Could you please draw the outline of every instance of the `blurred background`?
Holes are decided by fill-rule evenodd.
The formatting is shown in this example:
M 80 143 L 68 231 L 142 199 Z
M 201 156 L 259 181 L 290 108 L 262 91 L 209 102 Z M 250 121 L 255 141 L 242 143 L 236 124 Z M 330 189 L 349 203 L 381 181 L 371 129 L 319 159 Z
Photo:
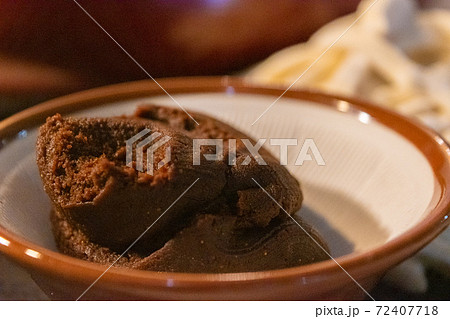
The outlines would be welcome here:
M 84 7 L 113 38 L 119 43 L 154 77 L 228 74 L 239 71 L 284 47 L 307 40 L 310 35 L 321 26 L 339 16 L 355 10 L 358 0 L 336 1 L 323 0 L 313 1 L 281 0 L 275 6 L 271 0 L 212 0 L 88 1 L 80 0 L 79 4 Z M 4 117 L 42 100 L 75 91 L 107 84 L 148 78 L 144 72 L 72 1 L 18 0 L 0 0 L 0 117 Z
M 372 1 L 347 0 L 343 1 L 317 0 L 228 0 L 77 1 L 102 26 L 103 30 L 73 1 L 19 0 L 0 0 L 0 119 L 45 100 L 72 92 L 113 83 L 149 78 L 141 68 L 119 47 L 117 42 L 153 77 L 205 75 L 243 75 L 253 82 L 285 87 L 299 76 L 330 43 L 370 5 Z M 422 120 L 445 136 L 450 136 L 450 56 L 449 44 L 450 40 L 450 0 L 380 0 L 355 29 L 321 61 L 298 86 L 314 87 L 330 92 L 363 97 Z M 388 275 L 373 294 L 376 299 L 449 299 L 449 235 Z M 32 283 L 25 273 L 0 257 L 0 299 L 38 299 L 45 298 Z M 400 68 L 384 68 L 378 64 L 391 58 Z M 401 78 L 401 74 L 418 80 L 412 83 Z M 114 37 L 114 42 L 104 30 Z

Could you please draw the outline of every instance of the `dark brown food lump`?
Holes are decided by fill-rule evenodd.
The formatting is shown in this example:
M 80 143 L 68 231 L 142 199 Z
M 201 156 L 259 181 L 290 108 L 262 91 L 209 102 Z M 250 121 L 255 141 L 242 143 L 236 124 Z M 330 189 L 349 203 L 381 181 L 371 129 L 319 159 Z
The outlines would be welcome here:
M 148 231 L 116 266 L 159 271 L 196 272 L 234 272 L 284 268 L 329 259 L 325 253 L 254 182 L 253 177 L 291 216 L 300 209 L 303 198 L 299 183 L 270 153 L 261 148 L 259 152 L 267 165 L 260 165 L 251 157 L 248 165 L 241 164 L 250 154 L 240 140 L 248 137 L 226 124 L 199 113 L 193 114 L 199 125 L 181 110 L 153 105 L 142 105 L 131 117 L 113 118 L 64 118 L 58 114 L 52 117 L 41 127 L 37 145 L 37 161 L 45 189 L 54 204 L 51 220 L 58 248 L 64 253 L 82 259 L 104 264 L 109 264 L 116 260 L 122 251 L 153 224 Z M 171 160 L 151 175 L 131 167 L 125 165 L 125 141 L 146 128 L 170 137 L 169 142 L 155 152 L 155 165 L 164 157 L 166 148 L 171 147 Z M 224 140 L 224 157 L 222 161 L 207 161 L 202 157 L 201 165 L 193 165 L 192 144 L 194 138 L 220 138 Z M 236 138 L 236 165 L 228 165 L 228 141 Z M 325 247 L 325 243 L 313 229 L 298 219 L 309 234 Z M 197 182 L 165 215 L 160 215 L 198 178 Z M 202 154 L 214 153 L 214 148 L 207 146 L 201 149 Z

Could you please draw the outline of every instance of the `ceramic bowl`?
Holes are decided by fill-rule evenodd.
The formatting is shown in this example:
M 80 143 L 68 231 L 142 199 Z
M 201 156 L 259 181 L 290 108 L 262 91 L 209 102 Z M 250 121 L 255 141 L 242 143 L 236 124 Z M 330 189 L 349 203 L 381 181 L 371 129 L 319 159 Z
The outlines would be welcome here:
M 363 299 L 388 269 L 415 253 L 441 232 L 448 224 L 450 173 L 450 148 L 436 133 L 405 117 L 365 102 L 308 91 L 289 91 L 252 125 L 255 120 L 282 94 L 283 90 L 250 86 L 240 79 L 226 78 L 185 78 L 160 80 L 161 84 L 177 102 L 188 110 L 203 112 L 231 124 L 254 138 L 296 138 L 299 145 L 290 146 L 287 159 L 288 168 L 301 182 L 305 197 L 303 208 L 297 213 L 317 228 L 329 244 L 333 260 L 292 268 L 258 272 L 218 274 L 163 273 L 112 268 L 105 272 L 107 267 L 66 256 L 56 250 L 48 217 L 52 205 L 43 190 L 35 160 L 35 146 L 37 129 L 47 117 L 57 113 L 74 116 L 109 116 L 130 114 L 138 104 L 149 102 L 178 107 L 154 82 L 148 81 L 121 84 L 82 92 L 52 100 L 21 112 L 0 123 L 1 148 L 0 155 L 0 251 L 27 269 L 40 287 L 53 299 L 76 299 L 89 287 L 81 299 L 190 299 L 321 299 Z M 294 164 L 306 139 L 312 139 L 324 162 L 320 165 L 314 153 L 300 165 Z M 280 148 L 266 144 L 276 156 Z

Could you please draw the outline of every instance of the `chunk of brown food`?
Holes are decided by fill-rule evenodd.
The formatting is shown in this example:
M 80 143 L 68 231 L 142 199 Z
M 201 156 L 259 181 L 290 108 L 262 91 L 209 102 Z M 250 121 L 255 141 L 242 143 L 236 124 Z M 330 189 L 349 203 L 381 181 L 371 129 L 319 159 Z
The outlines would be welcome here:
M 115 262 L 115 266 L 144 270 L 171 272 L 216 273 L 245 272 L 279 269 L 303 265 L 323 261 L 329 259 L 327 245 L 313 228 L 295 216 L 295 221 L 286 215 L 277 217 L 264 227 L 254 227 L 250 229 L 235 228 L 236 216 L 221 213 L 211 214 L 197 214 L 193 221 L 165 244 L 162 248 L 147 256 L 140 255 L 134 252 L 130 252 L 118 260 L 120 254 L 110 249 L 91 242 L 83 233 L 76 230 L 71 225 L 60 213 L 54 210 L 52 214 L 52 223 L 58 247 L 62 252 L 74 257 L 102 264 L 109 265 Z
M 183 225 L 183 220 L 190 217 L 189 213 L 207 205 L 219 196 L 226 183 L 224 163 L 207 161 L 198 166 L 193 166 L 192 153 L 192 139 L 183 134 L 147 121 L 132 119 L 81 119 L 63 118 L 57 115 L 47 120 L 45 125 L 41 127 L 37 145 L 37 160 L 44 186 L 56 209 L 60 211 L 79 229 L 85 233 L 92 241 L 116 250 L 122 250 L 126 248 L 152 225 L 136 248 L 150 251 L 160 247 Z M 166 148 L 171 147 L 171 160 L 151 175 L 126 166 L 126 141 L 146 128 L 172 138 L 153 155 L 155 165 L 164 157 Z M 181 197 L 170 209 L 170 213 L 162 214 L 197 178 L 198 180 L 186 195 Z M 146 163 L 146 155 L 142 160 Z
M 286 214 L 292 215 L 301 208 L 302 198 L 299 182 L 265 149 L 258 151 L 267 165 L 259 165 L 240 140 L 249 137 L 222 122 L 201 114 L 193 114 L 199 125 L 181 110 L 147 104 L 138 108 L 133 116 L 118 118 L 64 118 L 58 115 L 52 117 L 41 127 L 37 143 L 37 161 L 45 189 L 53 203 L 52 224 L 58 246 L 62 252 L 83 259 L 101 263 L 112 263 L 129 245 L 134 247 L 116 264 L 128 267 L 161 271 L 216 272 L 251 271 L 289 267 L 326 259 L 326 255 Z M 134 152 L 131 168 L 126 165 L 126 141 L 145 129 L 168 140 L 153 152 L 153 171 L 148 174 L 146 148 L 151 144 L 144 141 L 148 134 L 134 142 L 143 144 L 143 157 L 139 159 Z M 203 146 L 200 151 L 201 165 L 193 165 L 193 142 L 194 138 L 219 138 L 224 140 L 224 159 L 216 161 L 207 161 L 203 155 L 216 153 L 214 146 Z M 309 226 L 302 223 L 310 234 L 325 246 L 322 240 Z M 235 152 L 229 155 L 228 144 L 232 138 L 236 140 Z M 234 166 L 227 163 L 231 155 L 237 159 Z M 169 150 L 171 155 L 170 161 L 163 162 Z M 143 172 L 136 169 L 141 161 Z M 269 258 L 258 259 L 261 254 Z M 254 179 L 265 189 L 259 188 Z M 193 245 L 200 241 L 201 246 Z

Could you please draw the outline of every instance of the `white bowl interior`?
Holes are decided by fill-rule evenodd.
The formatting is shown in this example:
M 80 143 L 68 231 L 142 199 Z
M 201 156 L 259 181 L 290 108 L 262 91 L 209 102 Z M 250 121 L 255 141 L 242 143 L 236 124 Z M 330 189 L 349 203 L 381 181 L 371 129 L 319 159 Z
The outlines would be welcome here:
M 301 182 L 305 197 L 304 206 L 298 213 L 307 221 L 316 227 L 329 244 L 334 258 L 354 251 L 361 252 L 385 243 L 417 224 L 426 214 L 434 189 L 434 174 L 425 157 L 405 138 L 388 128 L 376 122 L 366 113 L 343 113 L 315 103 L 286 98 L 280 99 L 254 126 L 250 124 L 276 99 L 271 96 L 235 93 L 231 88 L 227 93 L 181 94 L 173 97 L 187 109 L 198 111 L 211 115 L 232 125 L 255 138 L 299 138 L 298 146 L 289 146 L 288 168 Z M 43 190 L 35 160 L 35 145 L 37 128 L 20 131 L 15 139 L 6 142 L 0 152 L 0 224 L 7 229 L 39 245 L 56 251 L 49 220 L 51 204 Z M 153 102 L 175 107 L 175 103 L 167 95 L 148 98 L 142 98 L 112 103 L 72 113 L 73 116 L 109 116 L 131 114 L 137 105 L 144 102 Z M 305 138 L 312 138 L 325 162 L 326 166 L 320 166 L 314 161 L 306 161 L 300 166 L 293 165 Z M 265 146 L 278 156 L 280 147 L 265 142 Z M 349 106 L 342 102 L 341 109 Z

